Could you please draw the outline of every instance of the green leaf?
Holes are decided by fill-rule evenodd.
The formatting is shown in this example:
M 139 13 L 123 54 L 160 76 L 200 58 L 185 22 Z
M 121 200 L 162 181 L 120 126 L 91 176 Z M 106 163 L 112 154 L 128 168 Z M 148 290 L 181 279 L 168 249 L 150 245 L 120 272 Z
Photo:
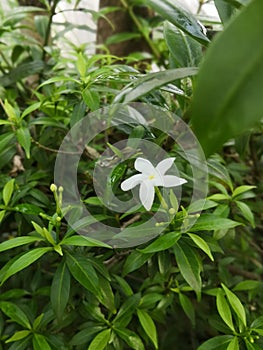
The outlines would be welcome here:
M 263 101 L 260 88 L 263 83 L 263 43 L 262 39 L 263 23 L 261 14 L 263 13 L 263 0 L 255 0 L 242 10 L 220 35 L 217 36 L 209 48 L 207 52 L 199 73 L 193 99 L 192 110 L 192 117 L 193 129 L 207 156 L 219 149 L 225 141 L 237 136 L 246 131 L 261 120 L 263 112 Z
M 65 262 L 63 260 L 59 265 L 54 275 L 50 291 L 50 298 L 52 307 L 55 312 L 55 313 L 59 320 L 62 316 L 66 306 L 69 299 L 70 285 L 70 274 L 67 267 Z
M 25 338 L 26 337 L 32 332 L 28 330 L 21 330 L 23 331 L 19 331 L 15 332 L 13 336 L 11 336 L 7 341 L 6 339 L 6 343 L 15 342 L 13 341 L 18 341 Z
M 48 252 L 52 250 L 52 248 L 50 247 L 45 247 L 41 248 L 37 248 L 27 252 L 14 261 L 9 267 L 3 277 L 1 281 L 1 285 L 2 284 L 10 277 L 30 265 L 41 257 Z
M 259 317 L 253 321 L 250 327 L 253 328 L 263 328 L 263 316 L 261 316 Z
M 89 342 L 93 339 L 94 339 L 94 335 L 103 330 L 103 327 L 101 326 L 90 326 L 90 324 L 88 328 L 85 328 L 80 331 L 76 333 L 70 341 L 70 345 L 80 345 Z
M 133 251 L 128 257 L 125 262 L 123 267 L 122 274 L 124 276 L 138 269 L 143 265 L 150 259 L 153 254 L 154 253 L 145 254 L 144 252 L 144 254 L 137 251 Z
M 10 133 L 5 133 L 0 136 L 0 152 L 4 152 L 3 151 L 9 144 L 14 142 L 15 138 L 14 137 L 14 133 L 12 132 Z M 1 122 L 0 120 L 0 124 L 1 126 Z
M 146 5 L 151 7 L 165 19 L 167 20 L 199 42 L 204 45 L 207 45 L 209 42 L 209 40 L 204 33 L 202 27 L 199 22 L 195 19 L 195 17 L 178 6 L 171 0 L 146 0 Z
M 124 327 L 126 327 L 130 321 L 130 320 L 132 316 L 139 304 L 141 295 L 139 294 L 141 293 L 137 293 L 126 299 L 124 303 L 121 306 L 114 320 L 113 321 L 114 326 L 119 327 L 119 326 Z
M 100 290 L 101 294 L 101 298 L 99 295 L 99 299 L 102 304 L 110 311 L 114 314 L 116 313 L 115 301 L 114 296 L 111 285 L 107 279 L 103 276 L 99 274 L 99 276 L 98 274 Z
M 106 45 L 110 45 L 114 44 L 119 43 L 133 39 L 137 39 L 141 37 L 142 36 L 138 33 L 134 32 L 122 32 L 120 33 L 119 33 L 112 35 L 106 39 L 105 43 Z
M 141 309 L 137 309 L 137 314 L 141 325 L 147 335 L 152 342 L 156 350 L 157 348 L 158 350 L 158 346 L 157 333 L 155 325 L 152 319 L 148 313 L 145 310 Z
M 44 67 L 44 62 L 39 60 L 34 61 L 20 64 L 11 70 L 9 74 L 4 75 L 1 79 L 1 85 L 5 87 L 5 86 L 9 86 L 15 84 L 20 80 L 40 72 Z
M 196 254 L 191 247 L 183 242 L 179 241 L 181 242 L 175 243 L 174 250 L 174 252 L 179 269 L 182 275 L 187 282 L 196 292 L 200 292 L 201 290 L 201 282 L 199 262 L 197 257 Z
M 136 333 L 129 330 L 125 328 L 114 328 L 114 332 L 121 338 L 126 342 L 130 349 L 139 350 L 143 350 L 145 349 L 141 339 L 139 337 Z
M 225 24 L 231 17 L 234 14 L 236 9 L 235 8 L 229 1 L 225 0 L 214 0 L 215 5 L 217 9 L 219 16 L 223 24 Z
M 222 285 L 229 303 L 236 314 L 241 321 L 246 327 L 246 315 L 245 310 L 242 304 L 237 296 L 232 292 L 223 284 Z
M 197 74 L 197 68 L 179 68 L 177 69 L 169 69 L 165 71 L 150 73 L 143 77 L 136 80 L 132 87 L 130 85 L 122 90 L 119 95 L 117 95 L 114 101 L 116 102 L 124 102 L 126 103 L 131 102 L 148 93 L 155 89 L 159 89 L 162 86 L 172 82 L 176 80 L 185 78 Z
M 67 252 L 67 257 L 66 259 L 67 265 L 72 275 L 79 283 L 96 296 L 97 295 L 101 295 L 99 284 L 99 280 L 97 275 L 96 272 L 92 266 L 90 262 L 89 262 L 83 257 L 79 255 L 74 255 Z
M 19 117 L 16 112 L 13 106 L 9 103 L 7 99 L 6 98 L 3 105 L 2 105 L 7 116 L 8 116 L 8 120 L 12 122 L 13 123 L 19 123 Z M 1 85 L 4 86 L 4 79 L 7 77 L 5 76 L 3 77 L 1 77 Z
M 42 209 L 41 209 L 37 206 L 32 204 L 26 203 L 22 203 L 17 205 L 16 205 L 12 208 L 16 211 L 21 212 L 21 213 L 31 215 L 29 214 L 37 215 L 43 211 Z
M 225 296 L 222 290 L 220 288 L 217 292 L 216 301 L 217 309 L 219 314 L 223 320 L 234 333 L 235 331 L 235 329 L 233 324 L 231 311 L 228 303 L 225 298 Z
M 150 245 L 143 249 L 137 250 L 144 254 L 146 254 L 153 253 L 165 250 L 173 246 L 178 240 L 181 236 L 181 232 L 169 232 L 159 237 L 153 242 Z
M 251 290 L 259 288 L 262 284 L 262 282 L 258 281 L 250 280 L 246 280 L 238 283 L 233 289 L 233 291 L 244 291 Z
M 17 323 L 23 327 L 26 328 L 30 329 L 31 327 L 30 321 L 22 309 L 20 309 L 20 307 L 15 304 L 11 302 L 5 301 L 0 301 L 0 308 L 3 313 L 9 317 L 12 321 Z
M 95 111 L 95 110 L 99 109 L 100 105 L 100 97 L 97 91 L 88 87 L 82 92 L 82 96 L 84 101 L 91 111 Z
M 79 236 L 74 236 L 68 237 L 64 239 L 59 243 L 62 245 L 83 246 L 92 247 L 103 247 L 111 249 L 112 247 L 105 243 L 97 240 L 91 237 L 78 235 Z
M 222 218 L 213 214 L 203 214 L 193 226 L 191 229 L 193 232 L 206 230 L 208 231 L 212 230 L 227 229 L 233 228 L 239 225 L 241 225 L 241 223 L 229 219 L 223 218 Z
M 106 329 L 96 335 L 96 336 L 91 343 L 88 348 L 88 350 L 101 350 L 105 349 L 110 340 L 111 336 L 111 329 Z
M 256 228 L 255 227 L 254 215 L 250 208 L 246 203 L 239 201 L 235 201 L 235 202 L 237 206 L 240 210 L 245 219 L 251 224 L 252 228 Z
M 29 160 L 30 156 L 31 138 L 31 136 L 28 128 L 24 127 L 21 127 L 16 130 L 16 134 L 18 142 L 23 148 L 25 150 L 26 156 Z
M 196 245 L 207 254 L 209 258 L 213 261 L 214 261 L 214 259 L 212 255 L 211 251 L 208 245 L 204 239 L 197 235 L 192 233 L 187 233 L 191 238 Z
M 166 41 L 168 47 L 173 59 L 173 63 L 175 61 L 177 67 L 191 67 L 198 66 L 202 57 L 202 46 L 195 40 L 190 37 L 180 30 L 179 30 L 169 22 L 164 22 L 164 37 Z
M 114 275 L 115 280 L 116 280 L 124 294 L 128 297 L 133 295 L 133 291 L 132 289 L 125 279 L 120 276 L 116 275 Z
M 12 179 L 8 181 L 5 185 L 3 189 L 3 200 L 5 205 L 7 206 L 12 196 L 14 188 L 15 179 Z
M 38 102 L 34 103 L 25 109 L 21 116 L 21 120 L 22 119 L 29 114 L 30 114 L 34 111 L 40 108 L 42 104 L 41 100 L 40 102 Z
M 221 335 L 212 338 L 203 343 L 202 345 L 197 348 L 197 350 L 219 350 L 219 348 L 222 349 L 222 345 L 227 345 L 233 338 L 233 336 L 229 335 Z
M 233 338 L 229 344 L 227 348 L 227 350 L 237 350 L 241 349 L 239 347 L 239 343 L 238 338 L 237 336 Z
M 28 244 L 42 240 L 40 239 L 42 238 L 31 236 L 22 236 L 20 237 L 16 237 L 6 241 L 0 244 L 0 252 L 2 252 L 13 248 L 27 244 Z
M 232 198 L 234 198 L 245 192 L 252 190 L 256 188 L 256 186 L 244 185 L 240 186 L 239 186 L 235 188 L 232 194 Z
M 87 66 L 86 61 L 83 56 L 83 53 L 81 52 L 79 52 L 77 56 L 77 61 L 76 63 L 77 69 L 81 77 L 85 77 L 86 76 Z
M 42 335 L 37 333 L 34 333 L 33 338 L 33 344 L 34 350 L 51 350 L 51 348 L 48 343 L 46 339 L 47 338 Z
M 0 224 L 3 219 L 5 215 L 6 211 L 5 210 L 1 210 L 3 211 L 0 211 Z
M 185 313 L 190 320 L 193 326 L 195 326 L 195 311 L 192 303 L 190 299 L 185 295 L 181 293 L 179 293 L 179 300 L 182 307 Z

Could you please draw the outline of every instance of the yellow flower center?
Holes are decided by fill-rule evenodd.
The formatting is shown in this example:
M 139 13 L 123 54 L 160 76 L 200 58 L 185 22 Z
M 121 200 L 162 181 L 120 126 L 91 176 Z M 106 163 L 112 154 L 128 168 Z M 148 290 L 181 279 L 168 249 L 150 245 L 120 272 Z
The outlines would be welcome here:
M 155 175 L 151 175 L 147 178 L 150 180 L 153 180 L 155 177 Z

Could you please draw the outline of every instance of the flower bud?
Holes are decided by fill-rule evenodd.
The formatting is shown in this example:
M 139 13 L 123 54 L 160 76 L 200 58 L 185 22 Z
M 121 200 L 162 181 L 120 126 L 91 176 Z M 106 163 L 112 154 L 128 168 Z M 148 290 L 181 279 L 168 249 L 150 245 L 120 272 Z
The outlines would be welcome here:
M 51 184 L 50 189 L 52 192 L 56 192 L 57 190 L 57 186 L 55 184 Z
M 176 210 L 174 208 L 170 208 L 168 212 L 169 212 L 170 215 L 175 215 L 176 214 Z

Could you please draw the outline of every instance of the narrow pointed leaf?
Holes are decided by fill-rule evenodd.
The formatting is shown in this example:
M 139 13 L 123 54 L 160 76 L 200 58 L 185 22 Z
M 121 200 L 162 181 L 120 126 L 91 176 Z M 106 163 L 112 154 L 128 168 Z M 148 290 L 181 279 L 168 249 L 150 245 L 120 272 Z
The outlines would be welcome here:
M 111 329 L 108 329 L 104 330 L 98 334 L 96 336 L 93 340 L 88 348 L 88 350 L 101 350 L 105 349 L 110 339 L 111 335 Z
M 2 279 L 1 284 L 2 284 L 10 277 L 30 265 L 41 257 L 45 254 L 53 249 L 54 248 L 48 247 L 45 247 L 41 248 L 37 248 L 30 251 L 26 253 L 21 256 L 11 264 Z
M 70 286 L 70 274 L 66 265 L 64 261 L 58 266 L 58 267 L 54 275 L 53 280 L 51 286 L 50 294 L 51 304 L 54 311 L 58 318 L 62 316 L 66 306 L 69 298 Z
M 157 333 L 155 325 L 152 319 L 148 313 L 145 310 L 139 309 L 138 308 L 137 313 L 140 323 L 142 326 L 145 332 L 152 342 L 156 350 L 157 348 L 158 350 L 158 346 Z

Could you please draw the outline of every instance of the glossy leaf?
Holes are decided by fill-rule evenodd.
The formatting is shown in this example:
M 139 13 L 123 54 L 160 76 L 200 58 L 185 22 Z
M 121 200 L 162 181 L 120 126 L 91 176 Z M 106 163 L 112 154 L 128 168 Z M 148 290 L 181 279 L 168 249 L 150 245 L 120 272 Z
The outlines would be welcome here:
M 233 338 L 233 336 L 229 335 L 221 335 L 212 338 L 206 341 L 200 346 L 196 349 L 199 350 L 217 350 L 222 349 L 222 346 L 225 345 L 225 349 L 227 345 L 227 343 L 228 345 Z
M 26 328 L 30 329 L 31 327 L 30 322 L 28 318 L 22 309 L 17 305 L 11 302 L 4 301 L 0 301 L 0 308 L 3 313 L 9 317 L 12 321 L 17 323 L 23 327 Z
M 201 281 L 199 263 L 196 254 L 191 247 L 183 242 L 179 241 L 178 243 L 175 243 L 174 250 L 174 252 L 179 269 L 182 275 L 187 282 L 196 292 L 200 292 L 201 290 Z
M 21 127 L 17 129 L 16 132 L 17 139 L 19 143 L 25 151 L 26 155 L 26 156 L 29 160 L 30 156 L 31 138 L 31 136 L 28 128 L 24 127 Z
M 229 344 L 227 348 L 227 350 L 237 350 L 241 349 L 239 347 L 239 343 L 238 338 L 237 336 L 233 338 Z
M 16 237 L 12 239 L 5 241 L 0 244 L 0 252 L 2 252 L 16 247 L 35 242 L 40 241 L 41 239 L 40 237 L 28 236 L 23 236 L 21 237 Z
M 124 340 L 129 347 L 130 349 L 139 350 L 143 350 L 145 349 L 141 339 L 139 337 L 136 333 L 129 330 L 130 329 L 122 328 L 114 328 L 114 330 L 118 336 Z
M 34 350 L 51 350 L 51 348 L 45 337 L 43 335 L 36 333 L 34 333 L 33 338 L 33 344 Z
M 187 316 L 191 321 L 192 325 L 195 326 L 195 312 L 194 307 L 191 301 L 187 296 L 182 293 L 179 293 L 179 301 L 184 311 Z
M 3 189 L 3 200 L 6 207 L 8 205 L 10 200 L 13 193 L 14 187 L 15 179 L 12 179 L 8 181 L 5 185 Z
M 11 336 L 6 342 L 7 343 L 18 341 L 25 338 L 32 333 L 30 332 L 32 331 L 26 330 L 21 330 L 23 331 L 18 331 Z
M 206 230 L 206 231 L 222 229 L 228 229 L 233 228 L 239 225 L 241 225 L 241 223 L 235 221 L 211 214 L 203 214 L 193 226 L 191 229 L 193 232 Z
M 146 254 L 153 253 L 165 250 L 173 246 L 178 240 L 181 236 L 181 232 L 169 232 L 159 237 L 153 242 L 150 245 L 143 249 L 139 250 L 142 253 Z
M 88 348 L 88 350 L 101 350 L 105 349 L 110 339 L 111 335 L 111 329 L 106 329 L 96 335 L 96 336 L 91 343 Z
M 212 255 L 211 251 L 208 244 L 207 243 L 203 238 L 197 235 L 192 233 L 188 233 L 188 234 L 196 245 L 207 254 L 212 261 L 214 261 L 214 259 Z
M 140 300 L 140 293 L 137 293 L 126 299 L 126 300 L 121 306 L 113 322 L 116 327 L 122 326 L 120 327 L 126 327 L 130 320 L 132 316 L 139 304 Z
M 183 9 L 175 4 L 172 0 L 147 0 L 145 3 L 151 7 L 164 18 L 198 41 L 205 46 L 209 43 L 209 40 L 204 33 L 204 29 L 192 14 L 188 13 Z
M 246 327 L 246 315 L 245 310 L 243 306 L 238 297 L 223 284 L 222 285 L 229 303 L 236 314 L 241 321 Z
M 96 272 L 91 264 L 84 257 L 77 255 L 73 255 L 68 252 L 67 255 L 67 265 L 71 273 L 76 280 L 88 290 L 92 292 L 95 296 L 96 295 L 100 294 L 99 281 Z
M 217 293 L 216 300 L 217 309 L 219 314 L 223 320 L 234 333 L 235 331 L 235 329 L 233 324 L 231 311 L 228 303 L 225 298 L 225 296 L 222 290 L 220 288 Z
M 146 77 L 138 78 L 132 86 L 128 86 L 117 95 L 114 102 L 124 102 L 126 103 L 131 102 L 139 98 L 155 89 L 159 89 L 162 86 L 172 82 L 176 80 L 185 78 L 197 74 L 197 68 L 180 68 L 176 69 L 172 69 L 164 71 L 152 73 L 147 74 Z
M 53 249 L 50 247 L 44 247 L 42 248 L 36 248 L 32 250 L 27 252 L 14 261 L 9 267 L 3 277 L 1 281 L 1 285 L 2 284 L 10 277 L 33 263 L 41 257 L 48 252 L 49 252 Z
M 158 350 L 158 346 L 157 333 L 155 325 L 152 319 L 148 313 L 144 310 L 143 309 L 139 309 L 138 308 L 137 313 L 140 323 L 142 326 L 145 332 L 148 336 L 149 338 L 152 342 L 156 350 L 157 348 Z
M 68 237 L 64 239 L 61 241 L 61 245 L 84 246 L 91 247 L 101 247 L 110 248 L 112 247 L 107 244 L 102 242 L 95 239 L 91 237 L 78 235 L 79 236 L 74 236 Z
M 198 75 L 196 89 L 195 88 L 192 109 L 192 119 L 194 130 L 206 154 L 209 155 L 220 149 L 224 142 L 238 135 L 252 127 L 262 118 L 263 110 L 263 101 L 260 87 L 263 83 L 263 43 L 262 39 L 263 23 L 261 15 L 263 11 L 263 2 L 260 0 L 255 0 L 242 10 L 238 16 L 229 24 L 220 36 L 219 34 L 208 50 Z
M 138 269 L 143 265 L 150 259 L 153 254 L 152 253 L 150 254 L 141 253 L 137 251 L 133 251 L 128 257 L 125 262 L 124 265 L 122 272 L 122 275 L 125 276 L 129 273 L 134 271 Z
M 176 67 L 193 67 L 198 66 L 201 60 L 202 56 L 202 45 L 192 38 L 177 28 L 169 22 L 164 22 L 164 37 L 166 41 L 169 51 L 173 58 L 172 62 L 175 62 Z
M 91 341 L 93 338 L 94 340 L 95 334 L 96 334 L 103 330 L 103 327 L 101 326 L 90 326 L 87 328 L 85 328 L 78 332 L 74 335 L 70 342 L 70 345 L 79 345 L 84 344 Z
M 64 311 L 69 299 L 70 285 L 70 274 L 67 267 L 65 262 L 64 261 L 59 264 L 59 265 L 54 275 L 53 280 L 51 285 L 50 296 L 51 303 L 52 307 L 55 312 L 56 316 L 60 319 L 63 314 Z
M 251 224 L 252 228 L 255 228 L 255 222 L 253 213 L 249 206 L 245 203 L 240 201 L 235 201 L 235 202 L 237 206 L 240 210 L 245 219 Z
M 241 185 L 243 186 L 239 186 L 235 188 L 232 194 L 233 199 L 234 198 L 244 193 L 245 192 L 250 191 L 256 188 L 256 186 L 246 185 Z

